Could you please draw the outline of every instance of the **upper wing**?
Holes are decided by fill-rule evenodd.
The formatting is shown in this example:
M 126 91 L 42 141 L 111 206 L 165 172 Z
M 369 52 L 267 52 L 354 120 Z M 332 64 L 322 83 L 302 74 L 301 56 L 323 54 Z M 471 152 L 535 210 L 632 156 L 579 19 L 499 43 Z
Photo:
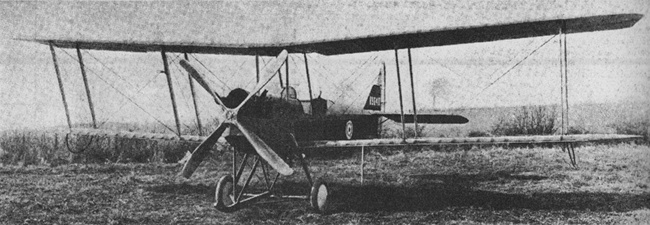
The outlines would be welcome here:
M 186 42 L 175 42 L 158 39 L 150 40 L 137 37 L 106 37 L 102 39 L 93 38 L 89 39 L 52 37 L 53 38 L 17 38 L 20 40 L 33 41 L 45 44 L 53 44 L 58 47 L 102 50 L 140 52 L 151 51 L 160 51 L 194 53 L 247 55 L 262 55 L 275 56 L 285 49 L 290 53 L 318 53 L 326 55 L 332 55 L 407 48 L 438 46 L 522 38 L 557 34 L 564 21 L 565 25 L 565 33 L 575 33 L 617 29 L 631 27 L 644 16 L 640 14 L 611 14 L 566 18 L 543 18 L 535 20 L 530 20 L 470 26 L 445 26 L 432 29 L 414 30 L 363 36 L 349 36 L 337 38 L 296 42 L 284 41 L 277 42 L 237 43 L 227 43 L 202 40 L 194 40 Z
M 641 136 L 635 135 L 605 134 L 585 134 L 583 135 L 573 135 L 523 136 L 480 137 L 441 138 L 430 138 L 426 137 L 414 139 L 414 138 L 401 139 L 397 138 L 391 139 L 374 139 L 352 140 L 342 140 L 322 141 L 306 142 L 300 143 L 301 147 L 308 148 L 354 147 L 367 146 L 392 146 L 415 145 L 464 145 L 495 144 L 516 144 L 563 143 L 588 142 L 610 140 L 618 140 L 642 138 Z

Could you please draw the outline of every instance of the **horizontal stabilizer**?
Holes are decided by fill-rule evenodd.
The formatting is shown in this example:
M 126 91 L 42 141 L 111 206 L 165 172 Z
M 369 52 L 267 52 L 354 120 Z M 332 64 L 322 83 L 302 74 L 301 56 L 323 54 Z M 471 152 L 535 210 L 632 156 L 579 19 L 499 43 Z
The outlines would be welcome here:
M 464 124 L 470 121 L 466 118 L 459 115 L 437 114 L 421 114 L 423 115 L 417 114 L 417 122 L 425 124 Z M 398 122 L 402 122 L 401 118 L 402 118 L 400 114 L 373 114 L 385 117 L 391 120 Z M 413 114 L 404 114 L 404 123 L 414 123 L 415 117 Z

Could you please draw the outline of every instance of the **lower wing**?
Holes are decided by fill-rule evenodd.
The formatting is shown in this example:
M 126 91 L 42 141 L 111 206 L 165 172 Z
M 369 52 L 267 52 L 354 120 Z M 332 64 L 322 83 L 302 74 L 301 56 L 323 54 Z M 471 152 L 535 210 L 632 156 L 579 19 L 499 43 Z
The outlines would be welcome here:
M 396 146 L 419 145 L 479 145 L 502 144 L 530 144 L 553 143 L 569 143 L 588 142 L 614 140 L 621 140 L 642 138 L 641 136 L 635 135 L 607 134 L 584 134 L 580 135 L 562 135 L 530 136 L 511 136 L 489 137 L 470 137 L 448 138 L 430 138 L 426 137 L 420 138 L 413 138 L 401 139 L 397 138 L 389 139 L 372 139 L 350 140 L 335 140 L 303 142 L 300 147 L 307 148 L 351 147 L 372 146 Z

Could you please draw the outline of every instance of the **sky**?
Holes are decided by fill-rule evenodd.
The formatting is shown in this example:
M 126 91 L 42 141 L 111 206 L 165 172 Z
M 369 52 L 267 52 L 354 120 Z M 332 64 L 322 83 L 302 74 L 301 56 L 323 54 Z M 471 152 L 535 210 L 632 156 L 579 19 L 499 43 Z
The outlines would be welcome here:
M 597 13 L 639 13 L 647 15 L 633 27 L 627 29 L 567 35 L 570 103 L 646 102 L 650 92 L 650 28 L 650 3 L 642 0 L 623 1 L 484 1 L 422 1 L 410 2 L 372 1 L 304 3 L 300 1 L 268 2 L 92 2 L 1 2 L 2 17 L 0 24 L 0 130 L 21 127 L 47 127 L 65 124 L 65 117 L 50 52 L 48 46 L 11 39 L 18 37 L 71 37 L 100 40 L 139 38 L 162 41 L 247 43 L 292 42 L 399 32 L 405 30 L 474 25 L 498 22 L 519 21 L 540 16 L 551 17 Z M 560 100 L 560 51 L 558 37 L 540 37 L 492 42 L 412 49 L 415 97 L 419 110 L 547 104 L 558 104 Z M 165 77 L 161 74 L 162 64 L 160 53 L 136 53 L 83 51 L 99 122 L 162 122 L 172 127 L 173 116 Z M 360 112 L 371 85 L 385 63 L 387 74 L 387 111 L 399 111 L 394 51 L 382 51 L 338 56 L 307 54 L 315 97 L 319 95 L 332 101 L 338 109 L 349 112 Z M 238 87 L 251 88 L 254 81 L 255 62 L 252 56 L 193 55 L 209 69 L 201 68 L 225 92 Z M 56 49 L 73 123 L 90 123 L 89 111 L 75 51 Z M 177 65 L 179 55 L 169 54 L 181 119 L 187 126 L 192 125 L 194 115 L 187 76 Z M 294 54 L 290 58 L 291 84 L 297 88 L 300 99 L 309 99 L 303 56 Z M 407 50 L 399 50 L 399 62 L 406 110 L 412 112 Z M 199 108 L 204 121 L 210 120 L 216 109 L 204 91 L 198 90 Z M 279 92 L 278 82 L 274 81 L 268 87 L 273 94 Z M 432 91 L 435 82 L 446 84 Z M 432 92 L 438 95 L 434 104 Z M 262 58 L 262 62 L 268 62 L 270 58 Z

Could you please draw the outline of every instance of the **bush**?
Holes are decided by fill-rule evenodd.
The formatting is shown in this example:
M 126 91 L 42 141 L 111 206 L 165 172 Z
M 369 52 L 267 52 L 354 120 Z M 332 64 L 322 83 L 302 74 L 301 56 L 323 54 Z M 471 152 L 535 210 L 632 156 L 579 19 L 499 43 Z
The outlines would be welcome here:
M 646 119 L 638 119 L 640 120 L 627 121 L 619 122 L 608 125 L 610 127 L 616 130 L 616 133 L 621 134 L 638 135 L 643 136 L 645 143 L 650 143 L 650 122 Z
M 515 114 L 507 118 L 502 117 L 492 129 L 492 133 L 496 135 L 504 135 L 508 136 L 521 135 L 547 135 L 555 133 L 556 130 L 555 125 L 556 115 L 557 115 L 555 107 L 551 106 L 524 106 L 516 111 Z
M 487 137 L 491 136 L 490 133 L 483 131 L 472 131 L 467 134 L 468 137 Z
M 383 138 L 402 138 L 404 133 L 406 134 L 406 138 L 412 138 L 416 135 L 415 134 L 416 129 L 417 129 L 417 136 L 420 137 L 426 136 L 423 132 L 425 127 L 422 125 L 418 125 L 415 129 L 413 125 L 407 125 L 404 132 L 401 125 L 398 126 L 386 126 L 382 127 L 381 136 Z
M 581 126 L 571 126 L 567 129 L 566 134 L 587 134 L 591 133 L 590 131 L 585 128 Z

